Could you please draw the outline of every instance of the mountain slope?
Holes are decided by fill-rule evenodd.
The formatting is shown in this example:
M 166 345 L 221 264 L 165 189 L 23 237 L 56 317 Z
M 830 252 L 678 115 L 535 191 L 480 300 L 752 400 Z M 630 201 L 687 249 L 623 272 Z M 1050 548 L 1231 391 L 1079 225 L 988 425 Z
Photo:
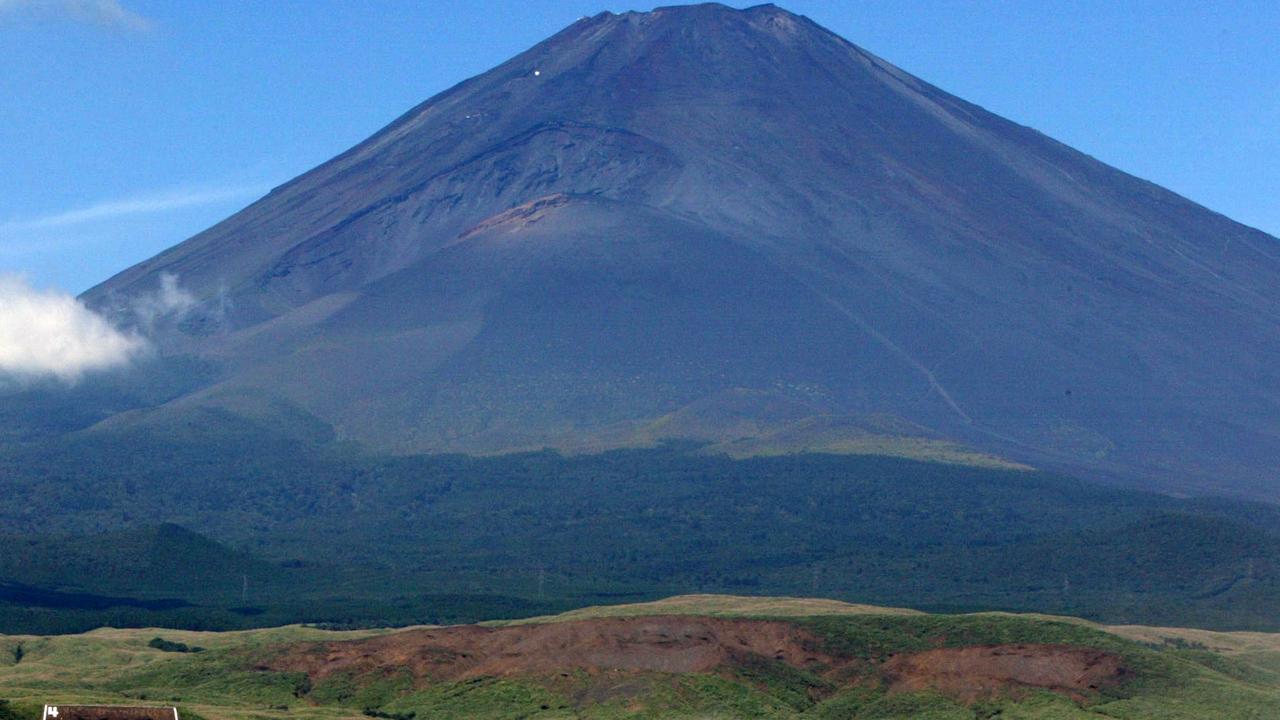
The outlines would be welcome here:
M 160 407 L 108 420 L 107 427 L 162 427 L 207 406 L 279 423 L 301 416 L 331 427 L 336 438 L 391 452 L 496 451 L 545 445 L 574 448 L 638 444 L 658 418 L 740 391 L 766 393 L 781 405 L 804 406 L 810 417 L 882 417 L 1030 463 L 1107 475 L 1156 487 L 1276 497 L 1274 470 L 1280 451 L 1280 246 L 1273 239 L 934 88 L 803 18 L 767 4 L 741 11 L 713 4 L 586 18 L 496 68 L 430 99 L 356 147 L 279 188 L 225 222 L 89 291 L 84 299 L 128 324 L 135 301 L 173 274 L 200 302 L 194 312 L 153 326 L 163 354 L 217 363 L 217 380 Z M 702 438 L 726 439 L 713 427 Z

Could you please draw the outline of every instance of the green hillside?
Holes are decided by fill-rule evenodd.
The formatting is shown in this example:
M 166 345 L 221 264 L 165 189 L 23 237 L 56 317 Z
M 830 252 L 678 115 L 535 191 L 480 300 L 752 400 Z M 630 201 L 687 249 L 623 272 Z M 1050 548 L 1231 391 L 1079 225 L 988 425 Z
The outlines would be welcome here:
M 1276 635 L 1101 626 L 1067 618 L 1003 614 L 939 615 L 814 600 L 691 595 L 648 604 L 591 609 L 488 630 L 472 629 L 336 632 L 300 627 L 221 633 L 156 630 L 104 630 L 58 637 L 0 636 L 0 693 L 17 717 L 33 720 L 41 703 L 177 703 L 186 717 L 213 720 L 321 718 L 930 718 L 934 720 L 1140 718 L 1168 720 L 1268 718 L 1280 702 L 1280 639 Z M 602 667 L 588 654 L 566 661 L 536 636 L 572 644 L 593 634 L 668 627 L 710 627 L 705 637 L 675 636 L 647 645 L 643 640 L 617 645 Z M 749 633 L 765 627 L 772 639 L 692 667 L 644 668 L 644 653 L 669 653 L 732 638 L 738 623 Z M 449 668 L 487 652 L 483 639 L 453 653 L 430 655 L 431 643 L 447 637 L 492 638 L 505 631 L 525 634 L 501 659 L 505 664 L 458 674 Z M 1008 654 L 1039 658 L 1021 667 L 1001 662 Z M 166 650 L 179 644 L 204 648 L 200 653 Z M 1089 680 L 1063 676 L 1067 670 L 1084 674 Z

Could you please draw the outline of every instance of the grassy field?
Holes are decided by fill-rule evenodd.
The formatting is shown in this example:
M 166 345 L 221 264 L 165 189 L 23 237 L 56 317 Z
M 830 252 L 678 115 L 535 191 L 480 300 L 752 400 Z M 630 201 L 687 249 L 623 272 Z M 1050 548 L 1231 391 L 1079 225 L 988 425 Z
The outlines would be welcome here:
M 486 625 L 507 625 L 523 623 L 559 622 L 609 617 L 630 617 L 652 615 L 693 615 L 713 617 L 758 617 L 785 618 L 851 615 L 923 615 L 919 611 L 901 608 L 889 608 L 816 598 L 762 597 L 706 594 L 692 594 L 667 598 L 651 602 L 589 607 L 555 615 L 510 621 L 492 621 Z
M 699 595 L 626 606 L 591 608 L 520 622 L 557 623 L 633 616 L 694 616 L 785 619 L 818 637 L 823 650 L 874 664 L 901 654 L 1022 642 L 1097 649 L 1120 656 L 1132 675 L 1123 683 L 1075 698 L 1032 688 L 967 700 L 926 688 L 896 693 L 868 676 L 819 674 L 762 658 L 706 672 L 613 674 L 569 668 L 551 674 L 481 677 L 433 683 L 393 669 L 370 673 L 340 673 L 314 681 L 304 673 L 265 671 L 259 663 L 284 648 L 309 647 L 315 643 L 393 636 L 406 630 L 327 631 L 303 626 L 221 633 L 144 629 L 102 629 L 76 636 L 0 636 L 0 695 L 20 717 L 35 718 L 43 703 L 176 703 L 187 717 L 209 720 L 262 720 L 292 718 L 546 718 L 913 718 L 952 720 L 1000 717 L 1048 720 L 1103 717 L 1139 719 L 1274 718 L 1280 705 L 1280 635 L 1129 626 L 1108 627 L 1073 619 L 1001 613 L 939 615 L 822 600 Z M 174 653 L 150 646 L 156 637 L 203 651 Z

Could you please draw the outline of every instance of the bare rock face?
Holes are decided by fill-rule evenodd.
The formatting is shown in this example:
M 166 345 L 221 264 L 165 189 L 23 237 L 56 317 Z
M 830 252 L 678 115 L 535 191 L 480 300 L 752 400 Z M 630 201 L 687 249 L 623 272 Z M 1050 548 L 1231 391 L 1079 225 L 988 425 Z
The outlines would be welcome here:
M 547 446 L 586 449 L 654 441 L 659 419 L 696 407 L 698 422 L 672 425 L 692 438 L 723 442 L 742 431 L 783 438 L 803 450 L 805 427 L 866 426 L 865 418 L 1026 462 L 1160 487 L 1277 497 L 1273 471 L 1280 463 L 1280 243 L 930 86 L 803 18 L 769 5 L 739 11 L 713 4 L 585 18 L 519 56 L 428 100 L 361 144 L 276 190 L 233 217 L 88 292 L 89 304 L 117 314 L 172 274 L 200 302 L 195 311 L 155 331 L 163 356 L 212 366 L 205 379 L 159 405 L 106 421 L 109 427 L 159 426 L 210 408 L 286 426 L 303 418 L 336 438 L 385 452 L 494 451 Z

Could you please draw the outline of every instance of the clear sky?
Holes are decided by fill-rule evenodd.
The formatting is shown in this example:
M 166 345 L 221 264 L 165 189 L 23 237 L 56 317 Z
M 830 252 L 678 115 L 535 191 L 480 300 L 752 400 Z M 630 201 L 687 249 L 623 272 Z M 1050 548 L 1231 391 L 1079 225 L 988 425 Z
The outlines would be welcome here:
M 0 0 L 0 273 L 21 272 L 35 285 L 78 292 L 218 221 L 270 188 L 348 148 L 422 100 L 523 50 L 586 14 L 654 7 L 606 0 L 268 0 Z M 1125 0 L 926 0 L 895 2 L 796 0 L 781 3 L 936 85 L 1253 226 L 1280 235 L 1280 4 L 1272 0 L 1213 2 Z

